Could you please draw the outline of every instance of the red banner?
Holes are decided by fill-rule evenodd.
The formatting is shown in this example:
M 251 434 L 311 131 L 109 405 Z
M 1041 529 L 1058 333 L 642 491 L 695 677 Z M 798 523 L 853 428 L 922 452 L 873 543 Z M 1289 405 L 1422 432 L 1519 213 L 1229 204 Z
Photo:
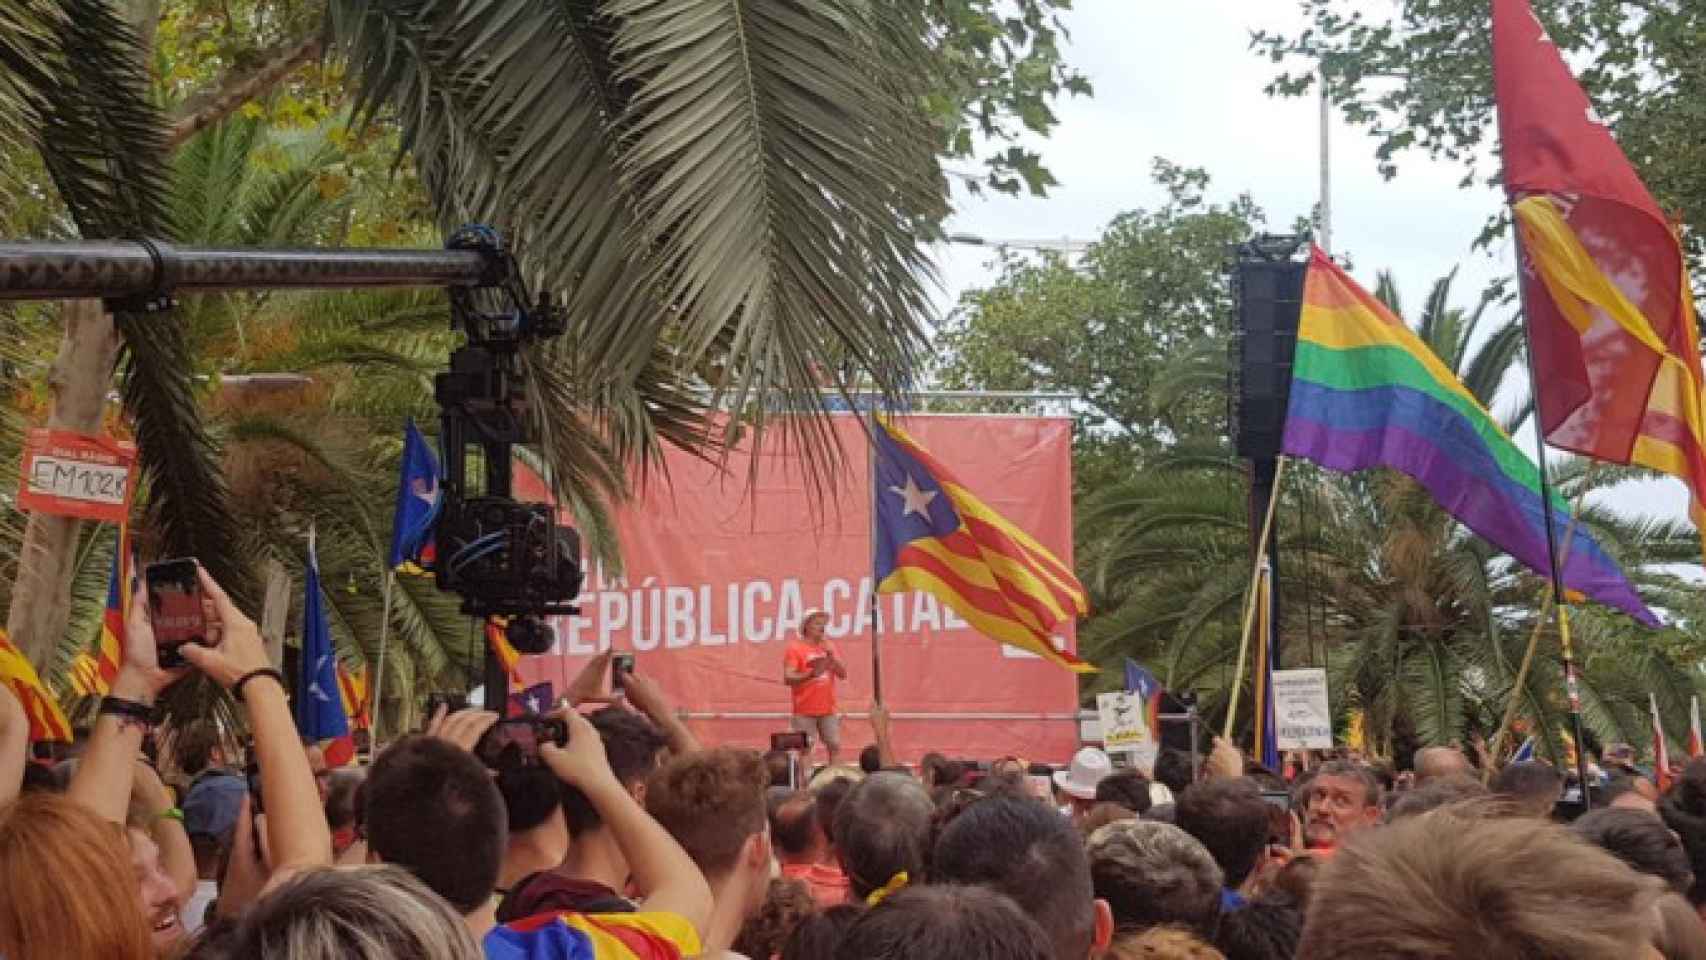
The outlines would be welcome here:
M 582 614 L 557 620 L 559 655 L 522 658 L 519 672 L 527 685 L 549 679 L 562 690 L 587 658 L 605 649 L 636 652 L 636 670 L 656 679 L 707 741 L 765 747 L 771 733 L 787 729 L 791 696 L 782 681 L 782 652 L 808 609 L 822 609 L 850 674 L 836 692 L 844 716 L 842 762 L 853 762 L 872 736 L 866 720 L 872 689 L 870 509 L 865 438 L 857 419 L 847 415 L 835 422 L 847 460 L 833 503 L 819 501 L 795 459 L 773 434 L 749 489 L 750 454 L 736 452 L 719 468 L 675 451 L 668 454 L 668 481 L 655 480 L 618 519 L 626 571 L 620 579 L 593 568 L 579 599 Z M 893 716 L 897 751 L 909 762 L 934 749 L 954 758 L 994 759 L 1008 754 L 1052 762 L 1067 761 L 1078 744 L 1076 681 L 1072 673 L 984 638 L 927 594 L 880 595 L 883 695 Z M 901 424 L 995 509 L 1071 564 L 1071 420 L 1051 418 L 946 415 L 905 418 Z M 540 500 L 543 492 L 536 478 L 517 470 L 516 495 Z M 1071 630 L 1056 640 L 1074 650 Z
M 127 520 L 131 493 L 131 466 L 135 460 L 136 446 L 129 442 L 37 427 L 27 432 L 17 502 L 19 510 L 121 524 Z

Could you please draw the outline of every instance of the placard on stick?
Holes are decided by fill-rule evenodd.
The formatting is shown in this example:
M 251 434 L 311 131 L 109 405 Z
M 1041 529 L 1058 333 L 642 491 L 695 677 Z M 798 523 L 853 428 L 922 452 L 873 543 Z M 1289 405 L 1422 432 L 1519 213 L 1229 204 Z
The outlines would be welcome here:
M 1273 699 L 1277 747 L 1281 750 L 1304 749 L 1330 749 L 1333 745 L 1332 724 L 1325 670 L 1320 667 L 1273 671 Z
M 27 432 L 17 502 L 19 510 L 119 524 L 128 519 L 133 484 L 132 473 L 136 450 L 134 443 L 38 427 Z

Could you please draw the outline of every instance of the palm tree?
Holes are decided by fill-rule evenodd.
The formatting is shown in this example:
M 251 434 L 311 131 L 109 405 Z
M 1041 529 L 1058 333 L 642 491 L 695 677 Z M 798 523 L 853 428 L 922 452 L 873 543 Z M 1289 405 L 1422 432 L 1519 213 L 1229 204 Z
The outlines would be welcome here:
M 821 391 L 867 383 L 897 394 L 921 357 L 928 265 L 922 248 L 948 209 L 925 94 L 937 73 L 921 12 L 906 5 L 837 0 L 755 7 L 702 0 L 592 0 L 568 4 L 532 0 L 331 0 L 327 25 L 340 55 L 348 58 L 365 118 L 400 122 L 406 147 L 446 226 L 474 219 L 498 225 L 519 249 L 531 282 L 566 303 L 574 336 L 528 357 L 544 464 L 564 503 L 624 494 L 624 473 L 657 465 L 663 442 L 712 451 L 730 436 L 705 430 L 707 408 L 733 410 L 725 429 L 763 431 L 776 409 L 803 412 L 778 424 L 818 477 L 832 477 L 837 458 Z M 0 137 L 25 134 L 46 163 L 75 232 L 86 237 L 185 235 L 195 225 L 173 223 L 164 117 L 149 101 L 131 30 L 100 0 L 0 1 L 0 62 L 19 67 L 0 90 Z M 122 309 L 114 319 L 125 346 L 123 397 L 140 445 L 150 531 L 163 553 L 199 556 L 241 598 L 255 595 L 217 444 L 204 423 L 193 378 L 200 330 Z M 56 638 L 21 638 L 38 662 Z
M 1470 726 L 1491 730 L 1509 696 L 1545 584 L 1457 524 L 1411 479 L 1387 470 L 1345 477 L 1295 462 L 1289 468 L 1277 519 L 1284 659 L 1328 667 L 1334 704 L 1363 711 L 1366 731 L 1386 751 L 1400 738 L 1441 744 L 1462 738 Z M 1148 660 L 1165 683 L 1199 691 L 1205 712 L 1220 713 L 1227 706 L 1250 562 L 1244 473 L 1221 440 L 1184 442 L 1138 478 L 1090 498 L 1080 524 L 1081 555 L 1102 613 L 1086 630 L 1087 649 L 1100 660 L 1130 655 Z M 1587 655 L 1588 723 L 1604 735 L 1628 738 L 1646 691 L 1662 681 L 1671 708 L 1685 707 L 1688 678 L 1675 659 L 1649 652 L 1635 659 L 1607 653 L 1635 649 L 1641 633 L 1616 614 L 1596 610 L 1579 614 L 1578 642 Z M 1519 325 L 1508 320 L 1481 337 L 1491 301 L 1467 311 L 1449 306 L 1452 275 L 1434 284 L 1415 330 L 1490 410 L 1521 346 Z M 1630 520 L 1589 502 L 1579 520 L 1656 602 L 1678 602 L 1675 579 L 1648 566 L 1686 558 L 1694 539 L 1680 524 Z M 1552 738 L 1561 729 L 1556 639 L 1525 685 L 1524 710 Z M 1570 498 L 1628 479 L 1628 471 L 1589 469 L 1582 461 L 1566 460 L 1553 467 L 1560 494 Z M 1191 352 L 1159 388 L 1173 395 L 1208 382 L 1197 368 L 1225 351 L 1213 345 Z M 1395 283 L 1383 274 L 1376 294 L 1401 315 Z M 1508 429 L 1528 413 L 1525 402 L 1509 420 Z

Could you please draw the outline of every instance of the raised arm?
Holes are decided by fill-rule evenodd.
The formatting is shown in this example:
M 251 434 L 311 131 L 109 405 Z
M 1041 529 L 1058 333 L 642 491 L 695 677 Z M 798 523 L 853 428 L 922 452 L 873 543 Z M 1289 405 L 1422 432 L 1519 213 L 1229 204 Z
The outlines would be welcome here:
M 558 777 L 584 794 L 611 831 L 629 865 L 646 911 L 673 913 L 685 919 L 703 936 L 709 921 L 712 904 L 711 890 L 701 872 L 678 843 L 636 802 L 612 772 L 598 731 L 575 711 L 563 711 L 558 714 L 567 720 L 570 730 L 568 746 L 560 748 L 551 743 L 541 747 L 541 756 Z
M 665 735 L 671 751 L 677 755 L 695 752 L 701 748 L 695 736 L 674 710 L 658 685 L 649 678 L 636 674 L 628 674 L 624 681 L 624 688 L 632 705 L 646 716 Z
M 295 729 L 284 687 L 270 670 L 270 662 L 257 626 L 231 602 L 223 589 L 202 569 L 198 568 L 203 589 L 213 602 L 223 631 L 219 647 L 184 646 L 183 657 L 241 700 L 248 718 L 262 780 L 262 796 L 275 881 L 282 871 L 332 864 L 332 841 L 313 775 Z M 234 687 L 247 678 L 240 691 Z

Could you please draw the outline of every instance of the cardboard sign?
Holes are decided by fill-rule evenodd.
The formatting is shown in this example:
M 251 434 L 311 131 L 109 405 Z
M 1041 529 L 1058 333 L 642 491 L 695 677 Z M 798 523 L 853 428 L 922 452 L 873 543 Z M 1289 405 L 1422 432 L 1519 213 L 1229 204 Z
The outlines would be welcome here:
M 1109 753 L 1134 752 L 1155 740 L 1155 735 L 1148 725 L 1144 701 L 1133 693 L 1121 691 L 1098 694 L 1097 704 L 1105 750 Z
M 1325 670 L 1320 668 L 1273 670 L 1273 698 L 1277 745 L 1280 750 L 1305 749 L 1330 749 L 1333 745 L 1332 724 Z
M 16 506 L 21 510 L 118 524 L 128 519 L 136 447 L 132 443 L 38 427 L 27 432 Z

